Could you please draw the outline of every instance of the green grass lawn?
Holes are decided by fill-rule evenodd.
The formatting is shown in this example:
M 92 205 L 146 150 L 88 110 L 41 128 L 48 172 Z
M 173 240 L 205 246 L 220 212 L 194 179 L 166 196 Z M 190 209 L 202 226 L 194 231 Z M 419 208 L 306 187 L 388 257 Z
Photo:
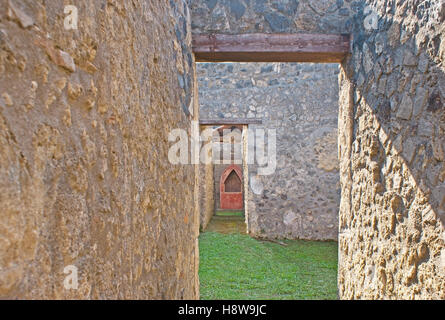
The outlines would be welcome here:
M 286 247 L 277 243 L 258 241 L 246 235 L 236 234 L 223 234 L 211 232 L 205 232 L 200 235 L 200 271 L 199 269 L 201 299 L 337 299 L 337 242 L 299 241 L 282 241 L 288 245 Z

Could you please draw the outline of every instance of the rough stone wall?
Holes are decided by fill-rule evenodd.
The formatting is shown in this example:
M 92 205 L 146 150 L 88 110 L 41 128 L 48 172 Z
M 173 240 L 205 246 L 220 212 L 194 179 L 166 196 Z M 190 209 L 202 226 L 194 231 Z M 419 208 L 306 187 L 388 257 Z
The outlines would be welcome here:
M 197 250 L 198 204 L 195 200 L 196 166 L 173 166 L 168 161 L 168 132 L 176 127 L 190 130 L 191 110 L 196 119 L 199 111 L 192 104 L 194 73 L 189 16 L 183 1 L 75 1 L 79 13 L 78 30 L 64 30 L 64 1 L 0 1 L 0 298 L 78 298 L 82 299 L 161 298 L 198 298 L 198 254 Z M 69 265 L 78 267 L 78 290 L 64 288 L 64 268 Z
M 228 34 L 265 32 L 266 33 L 346 33 L 350 32 L 353 22 L 351 18 L 355 12 L 359 9 L 361 1 L 340 0 L 226 0 L 191 0 L 192 16 L 192 27 L 194 33 L 224 33 Z
M 214 176 L 213 176 L 215 195 L 215 208 L 213 209 L 217 210 L 220 209 L 220 182 L 221 176 L 223 172 L 228 165 L 226 164 L 215 164 L 214 167 Z
M 249 165 L 248 220 L 249 232 L 252 236 L 270 238 L 337 239 L 338 221 L 338 210 L 340 199 L 340 190 L 337 155 L 338 78 L 338 65 L 322 65 L 289 63 L 285 64 L 243 63 L 198 63 L 197 68 L 199 88 L 200 114 L 201 118 L 260 118 L 264 123 L 250 128 L 277 129 L 277 168 L 274 174 L 267 176 L 257 176 L 257 165 Z M 215 186 L 219 185 L 220 170 L 215 167 Z
M 200 181 L 200 196 L 201 205 L 200 214 L 200 229 L 205 230 L 212 217 L 214 213 L 215 207 L 215 192 L 213 180 L 214 174 L 214 168 L 212 164 L 205 165 L 200 165 L 200 177 L 202 178 Z
M 445 299 L 445 164 L 444 160 L 445 140 L 445 70 L 443 64 L 445 60 L 445 1 L 412 1 L 379 0 L 375 1 L 363 1 L 362 8 L 355 18 L 353 54 L 345 63 L 340 79 L 339 149 L 342 190 L 340 213 L 339 258 L 339 294 L 342 299 Z M 377 23 L 363 24 L 372 11 L 376 13 Z
M 200 202 L 200 230 L 205 230 L 213 215 L 215 210 L 215 196 L 214 175 L 214 166 L 211 162 L 207 164 L 201 163 L 200 166 L 200 177 L 199 188 L 200 192 L 199 196 Z M 204 143 L 212 143 L 212 137 L 208 137 L 207 141 Z M 208 156 L 211 158 L 212 156 L 212 150 L 210 147 Z M 204 127 L 200 129 L 204 131 L 208 127 Z

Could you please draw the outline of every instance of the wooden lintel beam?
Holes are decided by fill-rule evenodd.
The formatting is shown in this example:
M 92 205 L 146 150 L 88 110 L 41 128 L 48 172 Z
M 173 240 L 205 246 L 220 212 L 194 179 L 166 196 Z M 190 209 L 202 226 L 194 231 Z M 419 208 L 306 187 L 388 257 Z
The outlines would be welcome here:
M 304 62 L 327 63 L 337 63 L 342 61 L 350 51 L 350 34 L 257 34 L 240 34 L 236 35 L 216 34 L 197 34 L 193 35 L 193 50 L 197 62 Z
M 251 119 L 253 118 L 246 119 L 238 118 L 236 119 L 200 119 L 199 122 L 200 125 L 212 125 L 216 126 L 223 125 L 245 125 L 258 124 L 262 124 L 262 120 L 260 119 Z

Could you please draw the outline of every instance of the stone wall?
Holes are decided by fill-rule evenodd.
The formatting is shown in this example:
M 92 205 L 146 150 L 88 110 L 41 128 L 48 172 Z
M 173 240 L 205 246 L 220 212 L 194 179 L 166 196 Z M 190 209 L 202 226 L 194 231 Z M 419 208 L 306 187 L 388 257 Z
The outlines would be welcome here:
M 224 33 L 228 34 L 249 33 L 346 33 L 350 32 L 353 23 L 352 16 L 359 9 L 361 1 L 344 0 L 240 0 L 191 0 L 192 16 L 192 27 L 194 33 Z
M 191 113 L 197 120 L 198 110 L 193 106 L 194 66 L 191 45 L 189 13 L 182 1 L 75 1 L 79 13 L 78 30 L 64 30 L 64 1 L 0 1 L 0 298 L 31 298 L 44 299 L 67 298 L 93 299 L 150 298 L 177 299 L 198 297 L 198 204 L 195 197 L 196 165 L 174 166 L 168 162 L 168 132 L 176 127 L 190 131 Z M 78 290 L 64 288 L 64 268 L 69 265 L 78 267 Z
M 214 164 L 214 174 L 213 178 L 214 184 L 215 204 L 214 210 L 215 209 L 216 210 L 220 209 L 220 184 L 221 176 L 223 172 L 228 165 L 229 164 Z
M 340 194 L 337 153 L 338 78 L 338 65 L 246 63 L 198 63 L 197 69 L 201 118 L 260 118 L 264 123 L 250 128 L 277 129 L 277 168 L 274 174 L 267 176 L 258 176 L 256 165 L 249 165 L 248 220 L 249 232 L 252 236 L 270 238 L 337 239 L 338 213 Z M 219 178 L 221 171 L 215 168 L 215 186 L 219 185 Z
M 214 180 L 214 166 L 212 162 L 208 163 L 200 163 L 200 172 L 199 176 L 200 178 L 199 185 L 200 195 L 199 193 L 200 209 L 200 231 L 205 230 L 213 215 L 215 210 L 215 201 L 216 203 Z M 212 143 L 212 135 L 204 141 L 205 144 Z M 210 146 L 207 156 L 211 158 L 212 156 L 212 149 Z M 209 127 L 202 127 L 200 131 L 207 129 Z
M 214 174 L 214 169 L 213 164 L 209 164 L 205 165 L 201 165 L 200 178 L 201 176 L 200 185 L 200 196 L 199 194 L 201 204 L 200 215 L 200 229 L 205 230 L 212 217 L 214 213 L 216 200 L 213 180 Z
M 443 64 L 445 60 L 445 3 L 441 1 L 376 1 L 363 1 L 362 8 L 355 17 L 353 54 L 345 63 L 340 79 L 340 97 L 339 134 L 342 193 L 340 212 L 339 257 L 339 294 L 342 299 L 445 299 L 445 164 L 444 160 L 445 140 L 445 70 Z M 375 14 L 375 22 L 363 23 L 371 14 Z

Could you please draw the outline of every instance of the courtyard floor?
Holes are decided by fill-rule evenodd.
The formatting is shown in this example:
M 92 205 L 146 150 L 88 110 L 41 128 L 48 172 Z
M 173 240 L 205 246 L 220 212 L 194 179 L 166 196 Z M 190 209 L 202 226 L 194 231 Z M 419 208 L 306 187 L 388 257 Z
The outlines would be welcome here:
M 199 241 L 200 255 L 200 272 L 199 270 L 201 299 L 267 299 L 337 299 L 337 242 L 306 241 L 298 240 L 292 241 L 288 240 L 273 242 L 256 240 L 242 233 L 238 232 L 233 220 L 225 220 L 215 216 L 206 232 L 201 233 Z

